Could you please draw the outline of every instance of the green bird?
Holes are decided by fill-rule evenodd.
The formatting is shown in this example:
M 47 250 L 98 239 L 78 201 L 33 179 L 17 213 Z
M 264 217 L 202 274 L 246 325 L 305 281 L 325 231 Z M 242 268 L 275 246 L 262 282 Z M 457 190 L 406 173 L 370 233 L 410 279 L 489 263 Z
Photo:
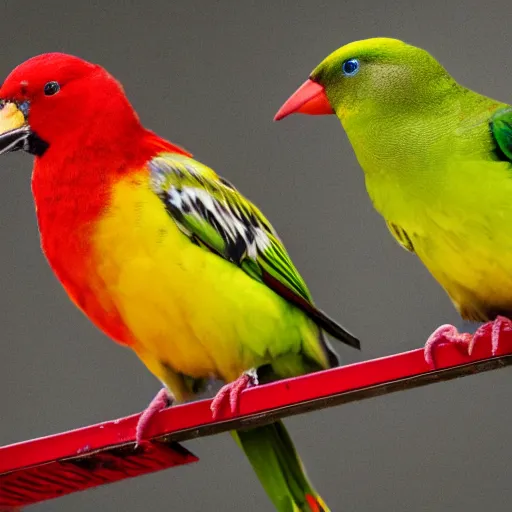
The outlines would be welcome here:
M 482 95 L 459 84 L 436 59 L 426 51 L 395 39 L 375 38 L 350 43 L 333 52 L 314 69 L 309 78 L 281 108 L 275 116 L 275 121 L 293 113 L 316 115 L 337 114 L 364 172 L 367 190 L 375 208 L 383 216 L 392 235 L 403 248 L 416 254 L 447 293 L 462 317 L 467 320 L 485 322 L 474 335 L 460 334 L 453 326 L 443 325 L 432 334 L 425 346 L 426 360 L 433 365 L 433 350 L 438 344 L 453 342 L 467 344 L 470 354 L 476 341 L 484 336 L 491 336 L 493 355 L 497 351 L 500 332 L 511 329 L 512 295 L 512 109 L 509 105 Z

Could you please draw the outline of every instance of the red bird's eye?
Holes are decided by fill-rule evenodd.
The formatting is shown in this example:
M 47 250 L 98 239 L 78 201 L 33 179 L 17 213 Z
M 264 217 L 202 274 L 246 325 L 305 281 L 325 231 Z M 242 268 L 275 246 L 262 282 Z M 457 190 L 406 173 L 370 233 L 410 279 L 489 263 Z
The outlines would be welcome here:
M 44 93 L 46 96 L 50 96 L 55 94 L 60 91 L 60 86 L 58 82 L 54 81 L 53 81 L 46 83 L 44 87 Z

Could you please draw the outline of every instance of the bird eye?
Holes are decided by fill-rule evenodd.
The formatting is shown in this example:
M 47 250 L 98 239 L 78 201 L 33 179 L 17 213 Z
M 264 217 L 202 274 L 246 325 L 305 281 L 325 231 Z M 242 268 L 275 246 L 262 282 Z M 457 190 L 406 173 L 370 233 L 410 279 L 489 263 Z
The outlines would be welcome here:
M 54 81 L 53 81 L 46 83 L 44 87 L 44 94 L 47 96 L 55 95 L 60 90 L 60 86 L 58 82 Z
M 343 62 L 342 67 L 343 74 L 347 76 L 354 76 L 359 70 L 359 61 L 356 59 L 350 59 Z

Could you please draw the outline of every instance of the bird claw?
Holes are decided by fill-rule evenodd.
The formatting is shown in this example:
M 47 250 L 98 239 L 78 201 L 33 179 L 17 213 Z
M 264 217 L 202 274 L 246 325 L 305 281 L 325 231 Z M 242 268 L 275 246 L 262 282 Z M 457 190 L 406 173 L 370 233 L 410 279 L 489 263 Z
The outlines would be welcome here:
M 477 329 L 472 338 L 469 345 L 468 350 L 469 355 L 471 355 L 477 341 L 483 338 L 490 338 L 491 342 L 491 352 L 492 356 L 496 356 L 499 348 L 501 332 L 512 331 L 512 320 L 502 316 L 497 316 L 494 321 L 485 323 Z
M 258 378 L 256 369 L 252 369 L 246 372 L 245 372 L 236 380 L 223 386 L 215 396 L 210 407 L 214 419 L 218 419 L 222 410 L 227 401 L 229 404 L 231 414 L 235 415 L 239 410 L 240 397 L 243 391 L 248 388 L 253 386 L 258 385 Z
M 427 363 L 432 369 L 436 369 L 436 362 L 434 352 L 439 347 L 448 344 L 453 344 L 458 348 L 463 349 L 463 354 L 471 356 L 477 342 L 483 339 L 490 339 L 491 343 L 491 355 L 495 356 L 498 350 L 502 331 L 512 331 L 512 321 L 499 315 L 494 321 L 485 323 L 479 327 L 473 335 L 469 333 L 459 333 L 456 327 L 448 324 L 443 325 L 436 329 L 429 337 L 424 347 L 424 356 Z
M 434 353 L 438 347 L 448 344 L 454 344 L 459 347 L 467 348 L 472 334 L 466 333 L 459 333 L 456 327 L 452 325 L 446 324 L 437 328 L 429 337 L 424 347 L 424 356 L 425 360 L 430 367 L 434 369 L 436 368 L 435 354 Z
M 147 442 L 145 439 L 148 428 L 157 413 L 173 404 L 174 398 L 168 389 L 163 387 L 152 400 L 148 406 L 141 415 L 136 427 L 136 442 L 135 449 Z

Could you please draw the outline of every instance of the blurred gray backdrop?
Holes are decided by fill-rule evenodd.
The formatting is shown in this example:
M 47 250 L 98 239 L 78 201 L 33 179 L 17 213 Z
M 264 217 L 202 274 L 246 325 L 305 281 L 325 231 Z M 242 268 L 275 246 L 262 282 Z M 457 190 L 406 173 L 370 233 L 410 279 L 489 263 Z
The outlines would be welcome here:
M 448 299 L 415 257 L 398 248 L 366 196 L 362 174 L 337 119 L 295 116 L 277 124 L 271 121 L 277 109 L 325 55 L 351 40 L 379 36 L 397 37 L 430 50 L 464 84 L 502 100 L 512 101 L 510 48 L 511 2 L 444 0 L 404 2 L 385 0 L 260 2 L 189 0 L 102 2 L 4 1 L 0 23 L 0 76 L 4 76 L 17 64 L 38 53 L 62 50 L 102 64 L 119 79 L 147 127 L 191 150 L 195 156 L 220 172 L 256 202 L 275 224 L 320 306 L 361 337 L 364 349 L 362 356 L 341 348 L 346 363 L 420 347 L 434 328 L 448 321 L 463 326 Z M 510 438 L 512 371 L 502 370 L 287 419 L 288 424 L 313 481 L 334 512 L 509 511 L 512 499 Z M 133 354 L 105 338 L 68 300 L 40 252 L 30 188 L 31 158 L 20 153 L 2 157 L 0 201 L 0 411 L 0 444 L 12 443 L 141 411 L 160 386 Z M 122 511 L 213 510 L 259 512 L 272 510 L 249 465 L 228 434 L 185 443 L 202 460 L 198 463 L 33 506 L 33 511 Z

